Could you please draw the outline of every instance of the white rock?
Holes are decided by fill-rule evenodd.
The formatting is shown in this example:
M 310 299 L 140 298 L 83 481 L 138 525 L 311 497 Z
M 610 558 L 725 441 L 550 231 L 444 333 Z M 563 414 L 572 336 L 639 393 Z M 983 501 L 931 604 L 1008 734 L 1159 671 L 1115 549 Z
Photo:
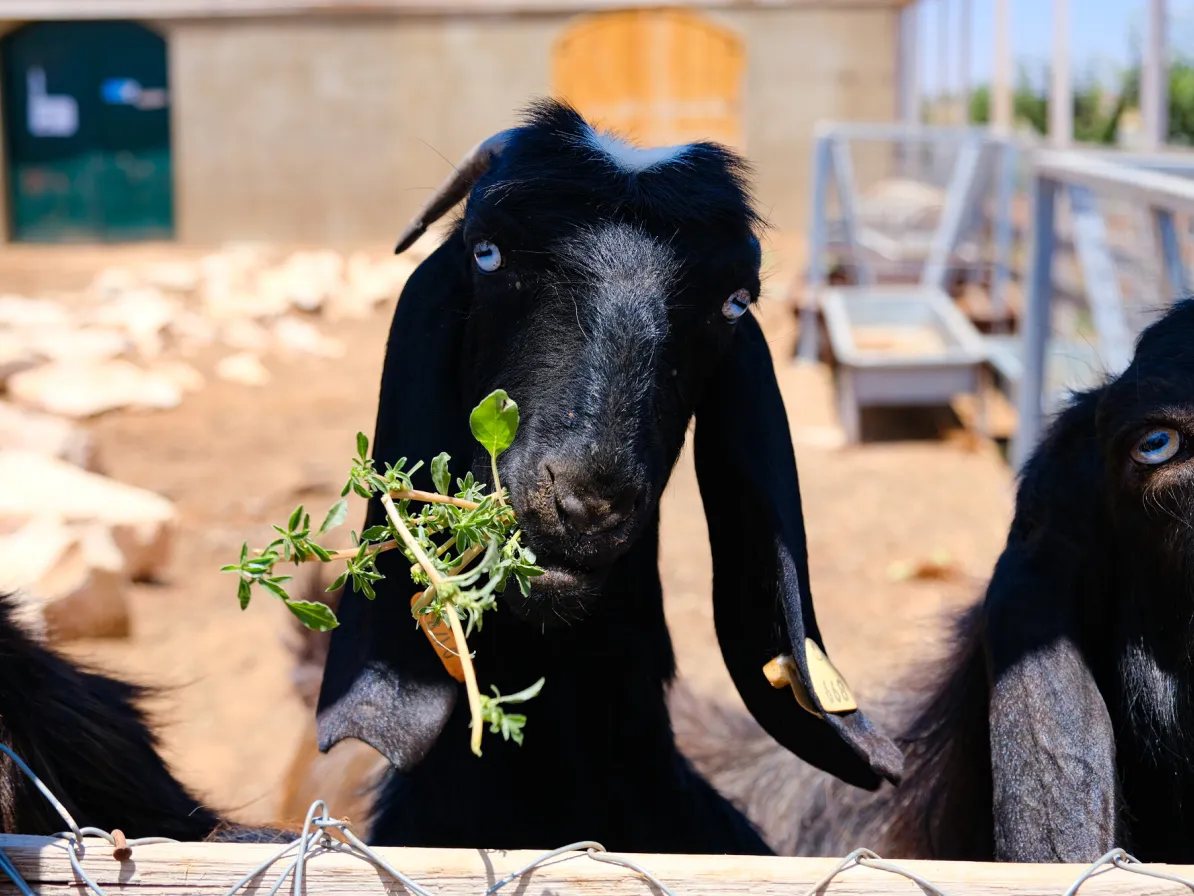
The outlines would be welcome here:
M 16 374 L 8 379 L 8 390 L 12 398 L 25 405 L 68 417 L 86 417 L 119 408 L 149 409 L 172 409 L 181 403 L 181 389 L 166 376 L 144 370 L 127 361 L 117 359 L 100 362 L 61 362 L 49 364 Z
M 2 389 L 10 376 L 35 366 L 39 361 L 37 357 L 29 348 L 27 339 L 10 331 L 0 330 L 0 389 Z
M 169 331 L 183 354 L 191 354 L 214 343 L 218 336 L 219 328 L 217 324 L 201 314 L 192 311 L 181 310 L 170 323 Z
M 277 344 L 290 352 L 307 354 L 330 358 L 340 358 L 346 354 L 346 347 L 342 341 L 322 335 L 317 328 L 308 322 L 291 317 L 285 317 L 274 323 L 273 335 Z
M 151 372 L 164 376 L 185 392 L 197 392 L 203 389 L 206 381 L 202 374 L 191 365 L 181 361 L 162 361 L 150 368 Z
M 289 300 L 294 307 L 309 312 L 317 310 L 343 287 L 344 260 L 339 254 L 331 250 L 310 252 L 296 252 L 288 258 L 283 267 L 289 286 Z
M 145 283 L 165 291 L 186 294 L 196 290 L 200 281 L 200 272 L 197 264 L 181 261 L 163 261 L 149 265 L 142 271 L 142 278 Z
M 224 322 L 220 327 L 220 339 L 227 347 L 244 351 L 260 352 L 268 348 L 271 339 L 270 332 L 254 320 L 243 318 L 234 318 Z
M 89 318 L 96 324 L 118 329 L 126 333 L 141 354 L 147 357 L 156 357 L 161 353 L 162 347 L 161 333 L 179 313 L 181 309 L 178 303 L 166 298 L 158 288 L 140 288 L 125 292 L 92 311 Z
M 160 495 L 86 471 L 47 455 L 24 451 L 0 451 L 0 519 L 27 521 L 51 516 L 69 525 L 102 525 L 108 530 L 123 559 L 124 575 L 136 581 L 156 577 L 169 562 L 177 515 L 172 503 Z
M 67 328 L 71 326 L 71 317 L 64 305 L 49 299 L 33 299 L 15 295 L 0 295 L 0 325 L 16 329 L 35 327 Z
M 98 466 L 95 439 L 90 432 L 67 419 L 21 408 L 6 402 L 0 402 L 0 450 L 24 450 L 44 453 L 89 470 L 95 471 Z
M 225 357 L 217 364 L 215 369 L 216 375 L 225 380 L 246 385 L 261 386 L 268 384 L 272 378 L 268 370 L 264 366 L 258 357 L 250 352 L 244 352 Z
M 394 256 L 379 260 L 372 260 L 363 251 L 353 254 L 348 266 L 348 282 L 359 294 L 375 303 L 397 298 L 406 282 L 417 266 L 417 262 L 406 255 Z
M 56 519 L 42 517 L 32 520 L 15 533 L 0 538 L 0 588 L 35 597 L 40 603 L 42 629 L 50 641 L 64 641 L 82 637 L 125 637 L 129 632 L 129 615 L 126 599 L 122 557 L 105 527 L 92 525 L 84 529 L 69 526 Z
M 115 267 L 105 269 L 99 272 L 92 281 L 88 290 L 94 297 L 102 301 L 113 299 L 125 292 L 137 288 L 140 284 L 138 277 L 128 268 Z
M 123 332 L 117 329 L 94 327 L 75 329 L 40 329 L 29 331 L 26 335 L 28 348 L 37 355 L 49 360 L 75 363 L 104 361 L 118 357 L 132 348 L 132 340 Z

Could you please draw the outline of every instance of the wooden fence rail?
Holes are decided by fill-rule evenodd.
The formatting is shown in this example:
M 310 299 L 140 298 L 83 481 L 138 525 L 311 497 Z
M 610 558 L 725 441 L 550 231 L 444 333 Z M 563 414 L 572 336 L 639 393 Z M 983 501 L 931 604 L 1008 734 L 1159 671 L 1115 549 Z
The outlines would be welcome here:
M 117 862 L 110 844 L 89 840 L 82 866 L 107 894 L 136 894 L 140 896 L 211 896 L 226 893 L 235 882 L 278 851 L 278 846 L 226 844 L 161 844 L 135 847 L 131 859 Z M 722 856 L 628 855 L 681 896 L 748 894 L 752 896 L 803 896 L 837 866 L 840 860 Z M 376 850 L 383 859 L 437 896 L 482 896 L 493 884 L 540 857 L 543 852 L 385 848 Z M 919 861 L 901 861 L 897 865 L 924 878 L 948 896 L 1061 896 L 1087 868 L 1077 865 L 1026 865 Z M 658 890 L 631 870 L 571 854 L 535 870 L 497 891 L 505 896 L 658 894 Z M 0 836 L 0 845 L 36 893 L 46 896 L 78 896 L 87 892 L 70 867 L 64 842 L 38 837 Z M 347 855 L 328 853 L 314 855 L 308 863 L 303 892 L 309 896 L 394 896 L 410 892 L 370 864 Z M 923 890 L 911 880 L 877 869 L 855 866 L 844 871 L 820 892 L 827 896 L 920 896 Z M 1082 885 L 1080 896 L 1190 894 L 1184 886 L 1108 866 Z M 241 892 L 262 896 L 274 885 L 287 863 L 284 859 L 257 877 Z M 1194 880 L 1194 866 L 1142 865 Z M 15 885 L 0 879 L 0 895 L 16 894 Z M 289 880 L 278 892 L 291 893 Z

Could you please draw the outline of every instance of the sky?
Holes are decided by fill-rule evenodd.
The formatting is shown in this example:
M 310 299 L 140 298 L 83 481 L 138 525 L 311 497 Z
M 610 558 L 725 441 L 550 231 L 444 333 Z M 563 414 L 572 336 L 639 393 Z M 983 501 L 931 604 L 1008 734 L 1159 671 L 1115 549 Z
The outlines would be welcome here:
M 1145 28 L 1147 0 L 1069 0 L 1071 72 L 1076 82 L 1089 73 L 1109 81 L 1138 55 Z M 1053 0 L 1009 0 L 1011 44 L 1017 70 L 1022 64 L 1030 72 L 1041 72 L 1052 53 Z M 937 93 L 941 86 L 939 32 L 943 4 L 948 6 L 948 33 L 958 34 L 962 0 L 919 0 L 919 50 L 922 90 L 929 95 Z M 971 43 L 970 82 L 976 85 L 989 81 L 992 70 L 994 34 L 994 0 L 971 0 Z M 1171 53 L 1194 55 L 1194 0 L 1169 0 L 1169 43 Z M 948 84 L 956 89 L 958 82 L 958 42 L 952 42 Z

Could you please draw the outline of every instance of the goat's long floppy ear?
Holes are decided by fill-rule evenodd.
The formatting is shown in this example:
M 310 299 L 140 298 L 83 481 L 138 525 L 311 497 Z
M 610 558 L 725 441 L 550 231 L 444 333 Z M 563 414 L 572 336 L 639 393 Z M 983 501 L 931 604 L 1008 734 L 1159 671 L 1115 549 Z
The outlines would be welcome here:
M 372 745 L 400 770 L 419 762 L 437 739 L 453 708 L 459 692 L 408 609 L 413 591 L 406 560 L 397 550 L 380 555 L 376 564 L 384 578 L 373 601 L 347 587 L 339 605 L 340 626 L 333 630 L 317 708 L 319 747 L 324 752 L 344 738 L 355 737 Z M 451 453 L 453 472 L 463 472 L 471 462 L 472 444 L 457 374 L 462 333 L 471 293 L 464 245 L 456 232 L 413 272 L 402 292 L 392 322 L 385 358 L 372 456 L 379 470 L 403 457 L 425 461 L 442 451 Z M 386 515 L 376 497 L 369 504 L 365 527 L 381 523 Z M 416 488 L 433 488 L 426 466 L 415 477 Z
M 821 671 L 830 669 L 816 622 L 809 587 L 806 539 L 795 460 L 787 418 L 766 341 L 755 318 L 747 313 L 736 325 L 738 331 L 696 413 L 695 460 L 712 545 L 714 619 L 723 658 L 740 694 L 752 715 L 779 743 L 811 763 L 856 786 L 876 789 L 884 778 L 897 782 L 904 766 L 900 750 L 876 730 L 862 712 L 854 707 L 847 689 L 828 694 Z M 792 658 L 790 673 L 804 702 L 815 701 L 816 714 L 800 707 L 789 689 L 776 689 L 764 674 L 764 666 L 781 653 Z
M 1003 861 L 1091 862 L 1115 846 L 1116 772 L 1115 743 L 1111 719 L 1084 652 L 1091 638 L 1084 631 L 1099 614 L 1098 597 L 1081 584 L 1100 551 L 1098 526 L 1105 517 L 1100 504 L 1105 473 L 1094 425 L 1094 398 L 1088 394 L 1063 414 L 1027 468 L 1018 492 L 1016 514 L 1006 547 L 997 564 L 984 603 L 984 639 L 991 679 L 989 712 L 996 858 Z

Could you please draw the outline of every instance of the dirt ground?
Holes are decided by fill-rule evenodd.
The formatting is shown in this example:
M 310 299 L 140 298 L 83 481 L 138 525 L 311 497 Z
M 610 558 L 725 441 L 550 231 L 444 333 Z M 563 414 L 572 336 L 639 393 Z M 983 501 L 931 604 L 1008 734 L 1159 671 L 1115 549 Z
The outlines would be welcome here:
M 209 381 L 173 412 L 110 414 L 92 422 L 106 474 L 157 491 L 176 502 L 183 518 L 175 557 L 162 584 L 133 587 L 134 633 L 127 640 L 71 644 L 70 653 L 140 682 L 169 689 L 154 705 L 169 758 L 183 780 L 211 803 L 245 821 L 270 822 L 276 811 L 280 783 L 305 723 L 305 711 L 290 687 L 288 656 L 280 640 L 286 613 L 278 603 L 259 599 L 243 614 L 235 600 L 235 582 L 218 567 L 231 560 L 242 541 L 264 545 L 271 528 L 301 502 L 321 513 L 337 496 L 358 429 L 371 434 L 391 302 L 369 321 L 320 325 L 354 347 L 343 361 L 267 359 L 275 381 L 259 389 L 223 382 L 212 375 L 216 355 L 191 360 Z M 862 697 L 879 692 L 909 661 L 931 652 L 943 628 L 943 614 L 976 598 L 1003 543 L 1011 512 L 1012 477 L 993 446 L 911 427 L 906 415 L 879 422 L 891 437 L 852 448 L 839 445 L 830 374 L 823 366 L 796 366 L 789 361 L 796 334 L 795 320 L 780 302 L 799 254 L 790 240 L 772 254 L 771 294 L 758 309 L 775 352 L 798 458 L 810 542 L 811 574 L 818 615 L 831 656 Z M 700 691 L 736 699 L 714 639 L 709 593 L 711 572 L 706 531 L 690 455 L 686 450 L 664 499 L 661 567 L 668 615 L 683 677 Z M 10 250 L 0 256 L 0 292 L 80 287 L 97 267 L 130 250 Z M 897 581 L 888 570 L 894 562 L 921 560 L 940 550 L 948 551 L 957 575 L 949 579 Z M 176 248 L 143 247 L 136 253 L 180 253 Z M 349 518 L 359 520 L 363 509 L 357 504 Z

